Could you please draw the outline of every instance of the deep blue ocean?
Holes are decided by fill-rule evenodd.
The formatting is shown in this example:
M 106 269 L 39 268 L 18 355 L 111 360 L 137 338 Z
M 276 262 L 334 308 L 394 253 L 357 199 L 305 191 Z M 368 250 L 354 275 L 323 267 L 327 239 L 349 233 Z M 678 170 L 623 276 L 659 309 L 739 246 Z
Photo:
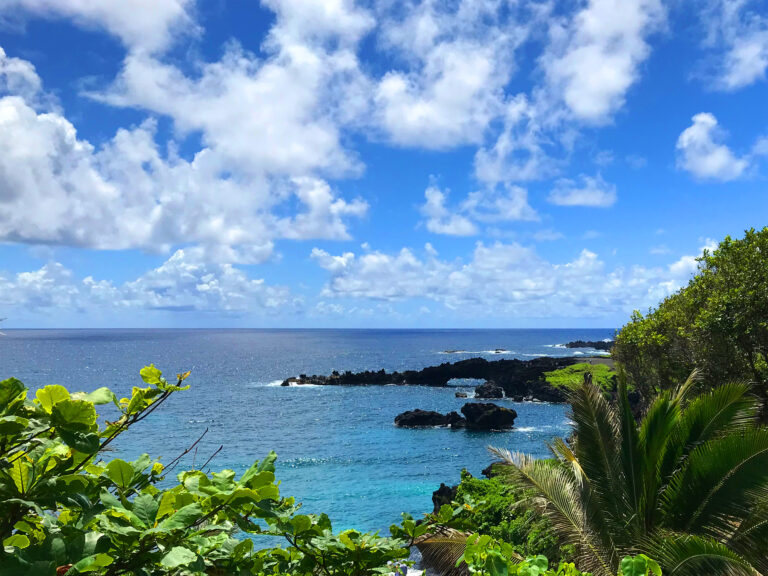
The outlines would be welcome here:
M 443 429 L 408 430 L 394 427 L 393 420 L 398 413 L 417 408 L 444 411 L 458 410 L 468 400 L 454 397 L 458 388 L 470 392 L 473 382 L 462 381 L 447 389 L 410 386 L 354 387 L 279 386 L 280 380 L 300 374 L 327 374 L 334 370 L 406 370 L 481 356 L 490 359 L 572 355 L 590 353 L 556 346 L 575 339 L 598 340 L 613 337 L 613 329 L 522 330 L 5 330 L 0 339 L 0 378 L 16 376 L 32 389 L 58 382 L 73 391 L 109 386 L 120 395 L 128 395 L 133 385 L 142 385 L 138 370 L 152 362 L 171 379 L 178 371 L 191 370 L 191 390 L 175 396 L 117 443 L 114 455 L 131 460 L 143 451 L 168 462 L 208 429 L 195 454 L 188 455 L 183 464 L 200 466 L 217 447 L 224 446 L 209 466 L 214 469 L 231 468 L 239 472 L 274 449 L 278 454 L 278 476 L 283 494 L 296 496 L 308 512 L 327 512 L 337 528 L 386 529 L 404 510 L 418 516 L 432 508 L 431 495 L 441 482 L 456 484 L 462 467 L 477 475 L 492 461 L 486 446 L 491 445 L 546 456 L 545 442 L 568 431 L 565 406 L 499 400 L 519 413 L 513 431 L 488 433 Z

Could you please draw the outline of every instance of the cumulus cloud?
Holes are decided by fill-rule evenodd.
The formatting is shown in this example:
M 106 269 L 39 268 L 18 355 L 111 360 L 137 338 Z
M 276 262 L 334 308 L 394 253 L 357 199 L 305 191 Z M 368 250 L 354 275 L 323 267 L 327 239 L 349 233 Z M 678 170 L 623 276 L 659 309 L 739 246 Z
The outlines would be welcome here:
M 707 113 L 699 113 L 692 117 L 692 125 L 685 129 L 680 135 L 677 142 L 678 157 L 677 162 L 678 167 L 689 172 L 697 178 L 727 181 L 734 180 L 742 176 L 750 165 L 747 157 L 737 157 L 726 145 L 721 143 L 724 136 L 714 115 Z
M 715 86 L 720 89 L 729 91 L 739 89 L 764 79 L 768 65 L 768 18 L 760 0 L 709 0 L 705 5 L 706 9 L 701 12 L 704 24 L 708 32 L 704 44 L 712 53 L 710 58 L 714 69 Z
M 615 185 L 606 182 L 599 173 L 594 177 L 580 175 L 580 183 L 570 179 L 561 179 L 556 182 L 555 186 L 548 196 L 548 201 L 553 204 L 562 206 L 611 207 L 617 201 L 617 194 Z
M 419 3 L 406 2 L 404 9 L 384 11 L 379 35 L 383 46 L 393 52 L 405 65 L 387 71 L 377 83 L 375 97 L 377 120 L 389 140 L 401 145 L 441 149 L 469 143 L 478 144 L 482 142 L 487 126 L 503 109 L 504 89 L 512 75 L 514 50 L 527 38 L 532 23 L 519 24 L 517 10 L 499 3 L 466 0 L 453 4 L 426 1 Z
M 347 220 L 365 215 L 368 206 L 362 199 L 343 200 L 323 178 L 292 174 L 312 173 L 318 165 L 311 159 L 291 170 L 289 162 L 297 162 L 302 150 L 269 152 L 264 142 L 263 168 L 235 154 L 248 148 L 244 139 L 231 155 L 214 146 L 203 147 L 188 161 L 175 153 L 172 141 L 166 154 L 158 146 L 155 121 L 148 120 L 135 127 L 118 130 L 112 139 L 97 147 L 78 137 L 76 127 L 56 108 L 45 109 L 40 97 L 41 81 L 27 61 L 9 58 L 3 52 L 0 56 L 0 89 L 10 94 L 0 98 L 0 236 L 1 240 L 34 244 L 56 244 L 101 249 L 140 249 L 148 251 L 168 251 L 180 244 L 199 244 L 209 256 L 227 262 L 261 262 L 271 255 L 275 238 L 311 238 L 348 239 Z M 296 215 L 284 217 L 284 206 L 297 205 Z
M 48 309 L 96 312 L 101 308 L 115 312 L 121 310 L 151 310 L 215 312 L 229 314 L 280 310 L 293 302 L 290 292 L 286 287 L 266 285 L 262 279 L 251 279 L 241 270 L 229 264 L 210 264 L 198 249 L 178 249 L 166 262 L 132 281 L 117 286 L 108 280 L 97 280 L 90 276 L 78 280 L 70 269 L 57 262 L 51 262 L 32 272 L 24 272 L 9 276 L 0 275 L 0 303 L 6 309 L 24 309 L 34 311 L 44 311 Z
M 477 234 L 478 230 L 474 223 L 464 216 L 456 213 L 452 213 L 446 206 L 446 201 L 449 191 L 444 192 L 435 186 L 429 186 L 425 192 L 425 202 L 421 209 L 421 213 L 426 219 L 426 226 L 428 231 L 438 234 L 443 234 L 459 236 L 468 236 Z
M 606 122 L 614 112 L 623 105 L 627 90 L 638 80 L 640 64 L 651 54 L 646 38 L 663 24 L 666 15 L 660 0 L 590 0 L 588 4 L 573 17 L 555 22 L 550 29 L 550 45 L 541 60 L 549 84 L 560 92 L 562 99 L 576 118 L 587 122 L 600 124 Z
M 451 209 L 447 205 L 449 190 L 443 191 L 433 184 L 425 192 L 425 202 L 420 209 L 428 230 L 433 233 L 460 236 L 470 236 L 479 233 L 478 223 L 488 223 L 538 220 L 538 213 L 528 204 L 527 191 L 521 187 L 509 185 L 498 187 L 491 187 L 471 192 L 457 207 Z
M 432 300 L 452 310 L 473 315 L 506 315 L 512 317 L 600 317 L 618 313 L 625 314 L 636 308 L 654 304 L 688 281 L 695 268 L 695 257 L 685 257 L 665 267 L 647 268 L 638 266 L 609 268 L 594 252 L 583 250 L 570 261 L 552 262 L 543 258 L 532 248 L 516 243 L 486 243 L 478 242 L 468 263 L 442 260 L 434 250 L 427 249 L 420 255 L 407 248 L 392 254 L 374 251 L 358 255 L 347 253 L 343 255 L 343 266 L 335 256 L 315 248 L 312 258 L 329 273 L 330 277 L 322 295 L 326 298 L 362 299 L 394 302 L 418 298 Z
M 116 36 L 127 46 L 132 49 L 153 51 L 164 48 L 170 43 L 174 32 L 195 30 L 196 26 L 189 12 L 193 9 L 194 0 L 4 0 L 0 5 L 0 15 L 17 18 L 27 14 L 49 18 L 69 18 L 89 28 L 101 28 Z
M 208 150 L 201 150 L 190 162 L 175 156 L 163 159 L 156 144 L 154 123 L 150 121 L 130 130 L 121 129 L 110 142 L 98 149 L 78 138 L 74 125 L 57 113 L 37 113 L 20 98 L 9 96 L 0 100 L 0 236 L 5 241 L 70 245 L 100 249 L 137 248 L 150 251 L 167 250 L 181 243 L 200 243 L 213 255 L 226 261 L 258 262 L 270 255 L 274 238 L 348 238 L 343 218 L 364 215 L 367 205 L 358 199 L 350 202 L 335 197 L 327 183 L 317 179 L 290 179 L 277 186 L 268 178 L 229 173 L 228 166 Z M 278 218 L 272 210 L 294 198 L 307 209 L 290 219 Z

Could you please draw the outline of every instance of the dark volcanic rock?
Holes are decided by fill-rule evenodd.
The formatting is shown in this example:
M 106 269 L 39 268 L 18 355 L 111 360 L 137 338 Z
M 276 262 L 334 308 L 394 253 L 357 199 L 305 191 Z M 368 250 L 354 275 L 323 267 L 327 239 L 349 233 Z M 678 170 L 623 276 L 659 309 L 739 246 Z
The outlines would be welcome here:
M 460 398 L 467 398 L 468 396 L 466 392 L 462 392 L 460 391 L 455 393 L 455 397 Z
M 506 408 L 498 406 L 492 403 L 467 403 L 460 409 L 466 420 L 466 427 L 474 429 L 491 430 L 511 428 L 517 415 L 516 411 Z
M 503 360 L 491 361 L 481 358 L 476 358 L 424 368 L 418 371 L 392 372 L 376 371 L 333 373 L 329 376 L 308 376 L 304 378 L 290 378 L 284 381 L 283 385 L 317 384 L 322 385 L 382 385 L 386 384 L 409 385 L 444 386 L 452 379 L 474 379 L 491 380 L 504 390 L 504 395 L 508 397 L 530 397 L 538 400 L 552 402 L 565 402 L 566 398 L 563 390 L 551 387 L 545 380 L 544 373 L 584 361 L 578 358 L 562 358 L 542 357 L 529 360 Z
M 475 388 L 475 397 L 487 399 L 494 398 L 503 398 L 504 394 L 504 390 L 493 381 L 486 381 L 484 384 L 480 385 Z
M 446 504 L 450 505 L 456 498 L 458 486 L 448 486 L 442 482 L 440 486 L 432 495 L 433 507 L 434 505 L 433 513 L 437 515 L 442 505 Z
M 566 348 L 590 348 L 603 351 L 610 351 L 613 346 L 614 341 L 590 341 L 576 340 L 578 341 L 569 342 L 565 344 Z
M 457 412 L 452 412 L 448 414 L 444 415 L 438 412 L 417 409 L 399 414 L 395 419 L 395 425 L 401 427 L 430 427 L 439 426 L 464 427 L 465 423 L 464 418 L 460 416 Z

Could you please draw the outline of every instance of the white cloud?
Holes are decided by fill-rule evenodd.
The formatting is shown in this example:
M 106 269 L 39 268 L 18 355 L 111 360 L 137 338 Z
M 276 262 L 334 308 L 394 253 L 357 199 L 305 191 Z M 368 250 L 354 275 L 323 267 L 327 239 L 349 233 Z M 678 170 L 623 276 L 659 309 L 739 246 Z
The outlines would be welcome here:
M 30 62 L 18 58 L 8 57 L 5 51 L 0 46 L 0 93 L 7 93 L 19 95 L 29 100 L 37 99 L 42 87 L 42 83 L 34 67 Z
M 726 145 L 719 143 L 723 139 L 723 134 L 714 115 L 707 113 L 699 113 L 692 117 L 692 125 L 685 129 L 678 138 L 677 145 L 678 157 L 677 161 L 678 167 L 687 171 L 701 179 L 711 179 L 725 181 L 735 180 L 743 175 L 749 166 L 749 160 L 745 157 L 737 157 Z
M 443 234 L 459 236 L 468 236 L 477 234 L 478 230 L 472 221 L 460 214 L 452 213 L 445 205 L 449 191 L 444 192 L 435 186 L 429 186 L 425 192 L 425 203 L 421 208 L 421 213 L 426 217 L 426 226 L 429 231 L 438 234 Z
M 10 277 L 0 276 L 0 303 L 7 310 L 43 311 L 47 309 L 68 310 L 95 313 L 105 309 L 112 313 L 122 310 L 156 310 L 214 312 L 229 314 L 249 313 L 279 310 L 294 303 L 287 288 L 267 285 L 263 280 L 248 278 L 243 271 L 228 264 L 211 264 L 204 259 L 200 249 L 177 250 L 164 264 L 131 281 L 118 286 L 107 280 L 96 280 L 91 276 L 78 280 L 71 271 L 58 262 L 52 262 L 35 271 L 19 273 Z
M 380 32 L 381 42 L 405 63 L 404 69 L 395 67 L 383 75 L 376 88 L 375 97 L 377 120 L 389 140 L 400 145 L 441 149 L 469 143 L 480 144 L 490 123 L 503 109 L 504 89 L 512 74 L 514 50 L 528 37 L 531 23 L 519 24 L 517 11 L 512 7 L 502 7 L 501 3 L 464 0 L 454 4 L 432 2 L 406 3 L 383 13 Z
M 8 17 L 19 17 L 24 13 L 47 18 L 69 18 L 88 28 L 102 28 L 121 39 L 124 44 L 132 49 L 153 51 L 166 47 L 172 39 L 174 33 L 181 31 L 194 31 L 196 27 L 190 14 L 195 0 L 3 0 L 0 4 L 0 13 Z
M 470 236 L 479 233 L 478 223 L 491 223 L 517 221 L 534 221 L 539 219 L 537 213 L 528 203 L 527 192 L 524 188 L 510 185 L 486 188 L 472 192 L 455 208 L 451 209 L 446 205 L 449 191 L 443 191 L 433 184 L 425 190 L 425 201 L 420 210 L 425 219 L 427 229 L 432 233 L 460 236 Z
M 709 0 L 701 14 L 708 32 L 705 45 L 713 51 L 712 56 L 716 87 L 723 90 L 736 90 L 765 79 L 766 69 L 768 69 L 768 21 L 762 0 Z
M 609 207 L 616 203 L 617 195 L 615 185 L 606 182 L 599 173 L 594 177 L 580 175 L 580 184 L 570 179 L 561 179 L 556 182 L 555 186 L 548 196 L 548 201 L 553 204 L 563 206 Z
M 462 210 L 476 220 L 480 222 L 526 221 L 537 221 L 539 217 L 535 210 L 529 205 L 527 190 L 521 187 L 507 184 L 503 186 L 490 187 L 470 193 L 461 206 Z
M 553 23 L 550 28 L 550 45 L 540 60 L 550 86 L 560 92 L 562 99 L 576 118 L 586 122 L 600 124 L 609 120 L 612 114 L 624 104 L 626 93 L 639 77 L 641 63 L 651 54 L 646 38 L 665 23 L 665 11 L 660 0 L 589 0 L 588 4 L 574 16 Z
M 333 256 L 322 250 L 313 250 L 313 257 L 330 275 L 323 297 L 392 301 L 419 299 L 433 300 L 460 314 L 473 316 L 544 317 L 599 317 L 628 313 L 632 310 L 654 304 L 686 282 L 692 272 L 690 262 L 695 257 L 685 257 L 669 266 L 654 268 L 635 267 L 609 269 L 594 252 L 583 250 L 572 260 L 560 263 L 546 261 L 532 248 L 515 243 L 496 243 L 488 245 L 479 242 L 468 263 L 441 260 L 434 251 L 427 251 L 421 256 L 406 248 L 397 253 L 389 254 L 375 251 L 359 255 L 348 253 L 343 256 L 344 266 L 339 266 Z
M 150 251 L 167 250 L 181 243 L 200 243 L 211 256 L 231 262 L 259 262 L 270 256 L 274 238 L 348 238 L 344 218 L 364 215 L 367 205 L 359 200 L 348 202 L 334 196 L 325 182 L 315 179 L 296 179 L 279 182 L 254 175 L 230 172 L 227 165 L 208 149 L 201 150 L 190 162 L 173 155 L 163 159 L 156 144 L 154 123 L 150 121 L 129 130 L 120 129 L 113 139 L 98 149 L 78 138 L 73 124 L 57 113 L 38 113 L 17 96 L 0 98 L 0 239 L 14 242 L 60 244 L 101 249 L 137 248 Z M 275 209 L 294 198 L 307 210 L 288 220 L 274 216 Z

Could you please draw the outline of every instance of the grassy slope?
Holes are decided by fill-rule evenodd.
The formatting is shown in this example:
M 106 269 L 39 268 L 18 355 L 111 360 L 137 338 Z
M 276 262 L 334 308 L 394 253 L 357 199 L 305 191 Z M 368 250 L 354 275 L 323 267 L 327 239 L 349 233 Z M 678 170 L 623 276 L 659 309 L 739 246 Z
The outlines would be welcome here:
M 599 364 L 579 363 L 568 366 L 564 368 L 544 373 L 545 378 L 548 383 L 554 387 L 571 389 L 580 385 L 583 381 L 585 372 L 591 372 L 593 383 L 600 387 L 604 392 L 610 393 L 613 388 L 613 378 L 615 374 L 611 367 L 605 364 Z

